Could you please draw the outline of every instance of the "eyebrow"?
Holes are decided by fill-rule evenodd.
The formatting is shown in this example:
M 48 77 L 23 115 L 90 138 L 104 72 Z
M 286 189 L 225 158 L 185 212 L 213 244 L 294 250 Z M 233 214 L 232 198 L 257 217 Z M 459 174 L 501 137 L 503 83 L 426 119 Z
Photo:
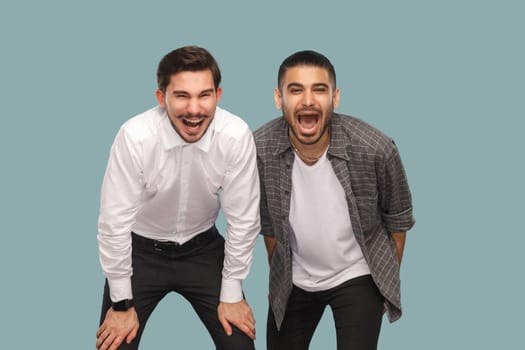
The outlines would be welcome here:
M 304 88 L 304 85 L 300 84 L 301 83 L 291 82 L 293 83 L 289 83 L 286 87 L 287 89 L 294 88 Z M 329 88 L 329 85 L 325 83 L 315 83 L 311 86 L 314 88 L 318 87 L 322 87 Z
M 313 86 L 314 88 L 319 87 L 321 87 L 330 88 L 329 84 L 323 83 L 317 83 L 313 84 Z
M 189 92 L 185 90 L 174 90 L 170 93 L 175 94 L 185 94 L 189 95 Z M 214 88 L 210 88 L 199 92 L 199 96 L 200 95 L 207 93 L 212 93 L 216 90 Z
M 216 90 L 213 88 L 209 88 L 211 89 L 207 89 L 200 92 L 200 94 L 208 93 L 212 93 Z

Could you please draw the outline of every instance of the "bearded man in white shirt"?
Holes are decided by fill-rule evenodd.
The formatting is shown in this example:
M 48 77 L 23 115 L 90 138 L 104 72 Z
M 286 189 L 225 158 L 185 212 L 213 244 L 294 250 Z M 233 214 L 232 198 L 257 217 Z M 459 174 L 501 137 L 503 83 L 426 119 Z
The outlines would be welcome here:
M 254 349 L 255 320 L 242 292 L 242 282 L 248 274 L 260 225 L 259 212 L 259 185 L 254 142 L 247 124 L 238 117 L 217 106 L 221 96 L 221 73 L 213 56 L 203 48 L 188 46 L 173 50 L 160 61 L 157 72 L 158 88 L 156 95 L 159 105 L 125 122 L 119 131 L 112 146 L 102 188 L 98 232 L 100 260 L 106 279 L 100 325 L 97 334 L 97 349 L 137 349 L 146 322 L 156 306 L 167 293 L 176 292 L 188 300 L 209 332 L 217 349 Z M 221 206 L 227 222 L 226 240 L 218 232 L 215 223 Z

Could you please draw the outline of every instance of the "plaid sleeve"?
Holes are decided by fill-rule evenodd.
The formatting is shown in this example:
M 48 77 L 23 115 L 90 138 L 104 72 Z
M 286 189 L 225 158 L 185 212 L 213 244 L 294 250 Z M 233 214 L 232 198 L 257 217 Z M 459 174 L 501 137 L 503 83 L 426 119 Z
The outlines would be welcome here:
M 268 208 L 267 197 L 265 188 L 264 175 L 264 167 L 261 160 L 258 156 L 257 160 L 259 173 L 259 178 L 261 179 L 260 184 L 261 188 L 260 189 L 260 206 L 261 228 L 261 235 L 273 237 L 274 235 L 273 229 Z
M 382 219 L 389 233 L 390 232 L 401 232 L 409 230 L 415 223 L 412 211 L 412 202 L 410 190 L 408 184 L 406 175 L 398 150 L 392 141 L 392 147 L 387 158 L 384 162 L 384 166 L 380 175 L 379 187 L 379 191 L 382 214 Z

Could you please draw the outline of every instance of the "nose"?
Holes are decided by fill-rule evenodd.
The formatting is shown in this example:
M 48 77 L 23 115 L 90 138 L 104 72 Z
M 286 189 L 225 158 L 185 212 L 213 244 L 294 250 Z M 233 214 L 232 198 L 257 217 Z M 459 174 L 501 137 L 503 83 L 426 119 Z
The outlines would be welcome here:
M 314 101 L 313 94 L 310 90 L 306 89 L 303 91 L 302 102 L 303 106 L 310 106 L 314 104 Z
M 200 108 L 198 99 L 196 98 L 191 98 L 188 102 L 187 110 L 189 114 L 197 114 L 200 112 Z

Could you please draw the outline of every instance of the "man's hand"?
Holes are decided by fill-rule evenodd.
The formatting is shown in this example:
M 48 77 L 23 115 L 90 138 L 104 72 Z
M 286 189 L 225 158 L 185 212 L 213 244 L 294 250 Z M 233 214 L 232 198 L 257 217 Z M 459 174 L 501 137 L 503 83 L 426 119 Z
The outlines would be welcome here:
M 273 254 L 276 244 L 276 240 L 274 237 L 268 236 L 264 236 L 264 241 L 268 256 L 268 262 L 270 266 L 271 264 L 271 262 Z
M 250 338 L 255 341 L 255 320 L 253 316 L 251 308 L 245 300 L 235 303 L 230 303 L 220 302 L 218 308 L 218 317 L 228 337 L 232 335 L 232 325 L 236 326 Z
M 96 348 L 102 350 L 116 350 L 125 339 L 128 344 L 136 337 L 139 326 L 138 317 L 134 307 L 133 307 L 126 311 L 114 311 L 111 307 L 107 313 L 103 323 L 98 330 L 96 334 L 97 337 Z
M 399 264 L 401 264 L 401 262 L 405 245 L 406 237 L 406 231 L 402 232 L 390 233 L 395 244 L 396 252 L 396 254 Z

